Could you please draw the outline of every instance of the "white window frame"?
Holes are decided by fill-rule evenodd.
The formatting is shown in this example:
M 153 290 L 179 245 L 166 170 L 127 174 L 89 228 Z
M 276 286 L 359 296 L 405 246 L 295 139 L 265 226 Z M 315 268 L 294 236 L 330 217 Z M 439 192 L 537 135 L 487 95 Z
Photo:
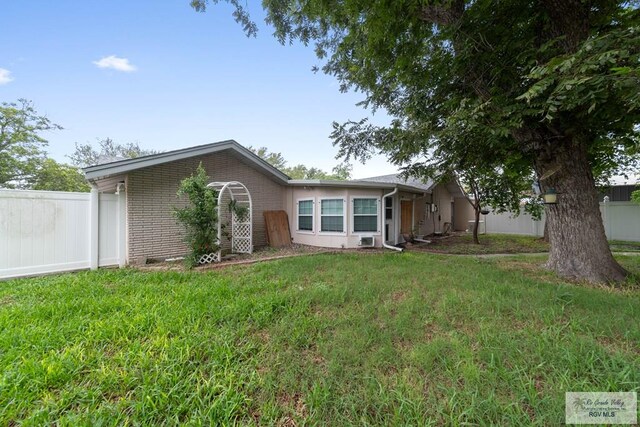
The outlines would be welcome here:
M 350 216 L 351 220 L 351 234 L 360 236 L 363 235 L 381 235 L 381 198 L 377 196 L 365 195 L 360 196 L 356 195 L 351 197 L 351 212 Z M 355 231 L 355 216 L 363 216 L 361 215 L 355 215 L 355 199 L 376 199 L 376 214 L 377 222 L 376 220 L 377 231 Z M 366 216 L 371 216 L 369 215 L 363 215 Z
M 347 202 L 344 196 L 338 196 L 334 197 L 325 197 L 319 198 L 318 211 L 318 234 L 327 235 L 336 235 L 343 236 L 347 235 L 347 216 L 348 212 L 347 207 Z M 329 231 L 322 231 L 322 216 L 339 216 L 337 215 L 322 215 L 322 202 L 326 200 L 342 200 L 343 204 L 343 215 L 342 213 L 343 221 L 343 232 Z
M 303 198 L 296 200 L 296 232 L 302 234 L 315 234 L 316 225 L 315 210 L 316 212 L 315 205 L 316 207 L 315 198 Z M 299 205 L 300 202 L 305 202 L 310 200 L 312 203 L 312 210 L 311 214 L 312 224 L 312 230 L 301 230 L 299 223 L 300 214 Z M 308 216 L 307 214 L 303 216 Z

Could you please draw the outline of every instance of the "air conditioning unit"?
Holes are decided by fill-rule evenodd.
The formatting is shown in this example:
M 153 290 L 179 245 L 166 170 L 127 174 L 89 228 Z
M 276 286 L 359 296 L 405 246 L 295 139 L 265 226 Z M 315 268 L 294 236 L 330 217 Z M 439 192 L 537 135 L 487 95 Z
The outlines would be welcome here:
M 359 244 L 357 244 L 361 247 L 374 247 L 375 243 L 375 237 L 373 236 L 362 236 L 361 238 L 360 236 Z

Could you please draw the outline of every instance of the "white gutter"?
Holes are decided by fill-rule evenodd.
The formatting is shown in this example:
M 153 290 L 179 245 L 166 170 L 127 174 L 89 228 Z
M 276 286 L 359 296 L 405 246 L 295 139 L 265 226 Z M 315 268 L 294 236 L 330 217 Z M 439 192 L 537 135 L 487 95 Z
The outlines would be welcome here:
M 387 239 L 386 231 L 386 227 L 384 227 L 385 215 L 384 216 L 386 198 L 394 195 L 399 191 L 397 186 L 393 191 L 383 196 L 382 200 L 382 204 L 383 209 L 381 209 L 382 213 L 381 214 L 382 237 L 382 244 L 384 248 L 390 249 L 401 252 L 404 249 L 389 245 L 386 243 Z

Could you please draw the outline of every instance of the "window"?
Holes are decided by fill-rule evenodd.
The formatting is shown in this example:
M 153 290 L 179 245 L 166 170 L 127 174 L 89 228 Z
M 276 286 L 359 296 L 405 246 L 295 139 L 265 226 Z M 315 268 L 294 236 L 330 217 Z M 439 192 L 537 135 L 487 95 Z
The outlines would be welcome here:
M 320 231 L 325 232 L 334 232 L 343 233 L 345 232 L 344 217 L 344 199 L 323 199 L 321 202 L 321 226 Z
M 297 221 L 297 230 L 305 232 L 313 232 L 313 223 L 314 203 L 314 199 L 308 199 L 306 200 L 300 200 L 297 202 L 298 208 Z
M 366 232 L 379 232 L 378 207 L 378 198 L 353 198 L 353 233 Z

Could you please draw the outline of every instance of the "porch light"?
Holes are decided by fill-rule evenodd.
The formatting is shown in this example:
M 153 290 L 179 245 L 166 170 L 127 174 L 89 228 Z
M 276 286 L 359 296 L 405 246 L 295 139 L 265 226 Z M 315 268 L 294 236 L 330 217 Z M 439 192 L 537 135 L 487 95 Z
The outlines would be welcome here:
M 544 203 L 547 204 L 557 204 L 557 193 L 555 189 L 553 188 L 548 188 L 548 189 L 543 195 Z

